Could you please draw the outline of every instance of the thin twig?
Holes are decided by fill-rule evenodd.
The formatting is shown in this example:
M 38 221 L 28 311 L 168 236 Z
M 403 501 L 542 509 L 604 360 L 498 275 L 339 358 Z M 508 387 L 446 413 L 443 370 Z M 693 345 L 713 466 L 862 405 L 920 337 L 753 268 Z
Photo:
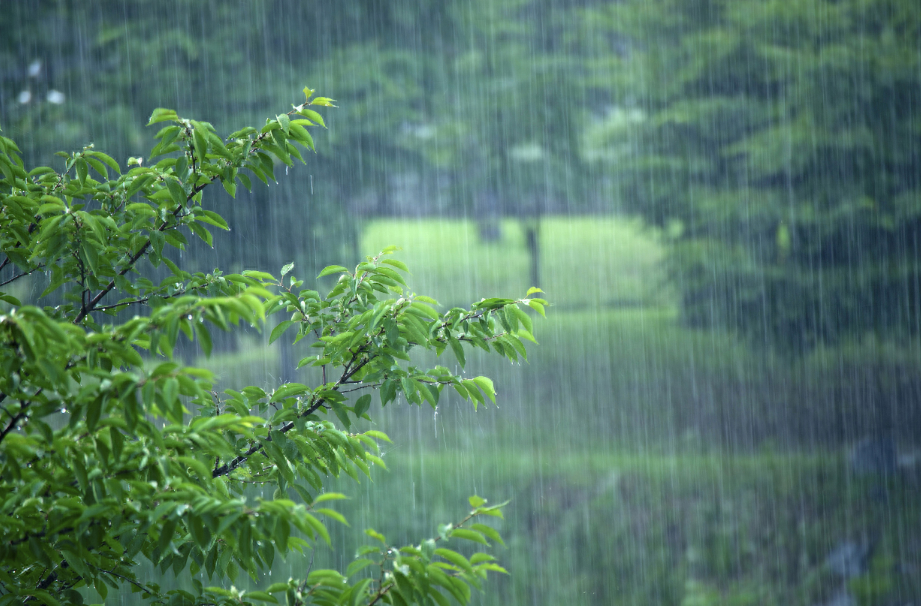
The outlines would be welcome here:
M 82 311 L 71 323 L 78 324 L 91 312 L 95 310 L 98 304 L 111 290 L 115 288 L 116 282 L 114 278 L 99 293 L 90 300 L 86 310 Z M 141 246 L 139 250 L 130 257 L 128 263 L 118 272 L 117 276 L 122 276 L 132 269 L 139 259 L 146 254 L 152 245 L 152 241 L 149 237 L 148 240 Z M 194 187 L 186 200 L 186 205 L 200 192 L 217 178 L 216 174 L 206 182 Z M 165 222 L 156 230 L 162 232 L 170 228 L 176 228 L 179 224 L 172 224 Z M 185 205 L 179 205 L 172 214 L 174 218 L 179 216 Z
M 151 589 L 128 577 L 113 571 L 107 570 L 97 566 L 92 566 L 101 572 L 108 574 L 112 576 L 117 577 L 134 585 L 143 591 L 152 595 L 156 595 L 158 597 L 162 597 L 159 593 Z
M 124 301 L 109 305 L 96 307 L 94 311 L 102 311 L 110 309 L 118 308 L 130 305 L 147 303 L 151 296 L 160 296 L 153 294 L 142 298 L 129 301 Z M 203 284 L 186 288 L 169 295 L 162 296 L 160 297 L 165 300 L 184 295 L 194 291 L 206 288 L 208 284 Z
M 14 276 L 6 281 L 0 282 L 0 286 L 3 286 L 12 282 L 18 279 L 29 275 L 39 270 L 45 266 L 39 266 L 27 272 L 24 272 Z
M 30 405 L 30 401 L 25 401 L 22 405 L 20 412 L 13 416 L 7 426 L 3 430 L 0 434 L 0 442 L 15 428 L 19 421 L 27 416 L 24 411 Z
M 340 393 L 348 393 L 368 388 L 375 388 L 379 387 L 383 385 L 383 383 L 377 383 L 373 384 L 361 385 L 361 386 L 346 390 L 339 390 Z

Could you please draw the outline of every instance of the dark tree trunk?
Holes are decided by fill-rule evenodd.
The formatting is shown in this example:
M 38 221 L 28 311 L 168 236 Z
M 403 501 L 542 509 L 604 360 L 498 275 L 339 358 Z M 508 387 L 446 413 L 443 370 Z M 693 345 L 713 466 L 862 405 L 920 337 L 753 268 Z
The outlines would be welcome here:
M 525 240 L 530 259 L 530 282 L 529 287 L 535 287 L 540 285 L 540 242 L 539 238 L 540 232 L 540 214 L 535 217 L 525 221 Z

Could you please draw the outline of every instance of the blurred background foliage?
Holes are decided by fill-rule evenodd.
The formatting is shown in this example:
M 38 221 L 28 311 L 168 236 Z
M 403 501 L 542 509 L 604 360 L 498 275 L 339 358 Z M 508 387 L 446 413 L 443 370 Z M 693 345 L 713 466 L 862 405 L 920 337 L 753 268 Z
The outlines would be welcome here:
M 121 161 L 146 153 L 152 133 L 142 127 L 154 107 L 170 107 L 227 131 L 289 109 L 305 84 L 338 100 L 307 166 L 276 172 L 279 183 L 231 198 L 209 194 L 233 230 L 214 237 L 218 255 L 197 243 L 182 262 L 199 270 L 277 269 L 293 259 L 304 277 L 330 263 L 353 263 L 389 244 L 402 245 L 415 289 L 449 305 L 479 296 L 519 296 L 534 283 L 556 304 L 527 369 L 470 368 L 495 377 L 502 409 L 474 414 L 448 401 L 437 415 L 401 406 L 386 408 L 381 422 L 399 445 L 390 455 L 392 474 L 361 490 L 350 516 L 355 531 L 372 524 L 392 536 L 422 536 L 467 493 L 513 498 L 506 536 L 516 536 L 504 556 L 514 575 L 483 603 L 829 604 L 843 595 L 862 604 L 895 604 L 921 600 L 918 446 L 921 390 L 921 6 L 914 0 L 622 0 L 335 1 L 46 0 L 7 3 L 0 15 L 0 123 L 33 166 L 53 162 L 51 153 L 92 144 Z M 268 384 L 292 371 L 280 365 L 293 358 L 253 331 L 238 341 L 221 342 L 211 362 L 229 384 Z M 835 572 L 833 554 L 849 545 L 864 556 L 849 577 Z M 348 550 L 316 557 L 351 559 Z

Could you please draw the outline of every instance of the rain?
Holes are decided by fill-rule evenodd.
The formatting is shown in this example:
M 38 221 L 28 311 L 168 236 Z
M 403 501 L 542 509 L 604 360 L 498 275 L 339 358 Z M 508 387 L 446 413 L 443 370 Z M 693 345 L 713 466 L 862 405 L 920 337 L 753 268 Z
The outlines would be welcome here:
M 446 389 L 436 410 L 399 399 L 382 408 L 376 395 L 361 429 L 380 429 L 392 437 L 370 479 L 332 478 L 326 488 L 350 496 L 335 505 L 350 524 L 329 523 L 331 542 L 276 560 L 262 578 L 236 577 L 234 586 L 253 590 L 325 567 L 345 571 L 372 527 L 395 545 L 418 543 L 465 514 L 471 494 L 506 505 L 491 552 L 510 574 L 492 574 L 470 603 L 486 605 L 921 605 L 921 5 L 915 0 L 470 0 L 267 0 L 263 2 L 170 0 L 11 1 L 0 12 L 0 129 L 20 146 L 26 166 L 57 166 L 54 153 L 95 146 L 127 169 L 130 158 L 146 165 L 157 127 L 144 127 L 155 107 L 211 123 L 222 136 L 248 125 L 258 127 L 302 101 L 304 86 L 336 101 L 321 112 L 326 128 L 312 128 L 317 153 L 232 198 L 216 186 L 202 203 L 225 217 L 231 229 L 173 255 L 186 271 L 277 271 L 287 263 L 312 288 L 328 292 L 335 279 L 314 279 L 326 265 L 354 266 L 392 244 L 409 268 L 409 291 L 435 298 L 441 312 L 489 297 L 519 298 L 538 286 L 549 303 L 545 320 L 533 312 L 535 341 L 519 363 L 470 349 L 463 370 L 449 351 L 413 361 L 494 380 L 497 404 L 476 408 Z M 297 363 L 317 351 L 286 338 L 270 344 L 270 326 L 215 334 L 211 357 L 189 342 L 175 354 L 187 363 L 214 369 L 223 388 L 321 382 L 320 371 Z M 159 568 L 141 557 L 139 570 L 164 587 L 231 586 L 229 579 Z M 37 301 L 49 278 L 41 276 L 10 291 L 22 301 Z M 110 592 L 105 603 L 138 604 L 128 585 Z M 91 589 L 80 589 L 88 604 L 101 601 Z

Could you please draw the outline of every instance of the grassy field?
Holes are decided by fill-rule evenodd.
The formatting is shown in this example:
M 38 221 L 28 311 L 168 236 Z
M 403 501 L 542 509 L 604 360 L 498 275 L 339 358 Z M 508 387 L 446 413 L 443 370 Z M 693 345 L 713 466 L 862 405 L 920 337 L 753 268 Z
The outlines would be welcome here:
M 660 262 L 663 252 L 656 232 L 634 220 L 599 217 L 547 218 L 541 220 L 540 236 L 541 286 L 554 305 L 565 308 L 610 305 L 674 306 Z M 529 286 L 529 259 L 520 222 L 508 219 L 501 222 L 501 240 L 482 242 L 473 221 L 428 220 L 378 220 L 368 224 L 362 236 L 362 250 L 371 255 L 391 244 L 402 247 L 397 257 L 408 264 L 413 273 L 410 286 L 420 293 L 429 294 L 445 304 L 469 302 L 472 297 L 495 296 L 521 297 Z

